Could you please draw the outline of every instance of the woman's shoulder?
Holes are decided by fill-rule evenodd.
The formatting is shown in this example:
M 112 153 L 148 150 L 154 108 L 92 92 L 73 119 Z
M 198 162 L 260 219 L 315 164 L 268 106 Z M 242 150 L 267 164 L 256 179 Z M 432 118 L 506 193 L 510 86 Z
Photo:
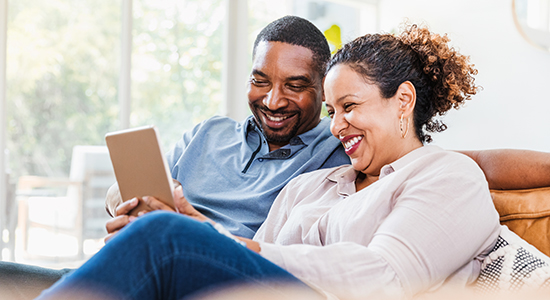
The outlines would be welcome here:
M 477 163 L 470 157 L 464 154 L 457 151 L 451 150 L 443 150 L 444 156 L 444 160 L 447 164 L 465 169 L 473 170 L 481 172 L 481 169 Z
M 447 150 L 435 145 L 429 145 L 423 147 L 424 153 L 420 158 L 426 161 L 431 161 L 435 165 L 439 165 L 443 164 L 448 165 L 456 165 L 473 167 L 477 167 L 477 163 L 473 159 L 468 156 L 457 151 Z
M 434 145 L 427 145 L 411 152 L 399 160 L 391 164 L 396 170 L 401 169 L 407 173 L 419 175 L 422 174 L 432 174 L 440 179 L 460 177 L 465 178 L 472 178 L 475 180 L 484 180 L 485 177 L 482 171 L 475 161 L 466 155 L 455 151 L 446 150 Z
M 481 182 L 485 181 L 485 176 L 483 172 L 476 162 L 473 159 L 466 155 L 455 151 L 443 149 L 437 146 L 429 145 L 431 146 L 425 146 L 425 153 L 418 158 L 414 163 L 415 167 L 424 169 L 424 171 L 437 177 L 441 180 L 457 180 L 461 179 L 464 180 Z

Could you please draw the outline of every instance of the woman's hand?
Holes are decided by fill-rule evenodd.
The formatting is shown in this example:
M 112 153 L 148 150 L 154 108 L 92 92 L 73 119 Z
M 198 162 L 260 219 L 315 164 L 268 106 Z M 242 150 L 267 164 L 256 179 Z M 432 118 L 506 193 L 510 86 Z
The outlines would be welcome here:
M 260 244 L 257 242 L 247 238 L 241 237 L 235 237 L 238 239 L 246 243 L 246 247 L 250 250 L 251 250 L 257 253 L 260 253 L 261 249 Z

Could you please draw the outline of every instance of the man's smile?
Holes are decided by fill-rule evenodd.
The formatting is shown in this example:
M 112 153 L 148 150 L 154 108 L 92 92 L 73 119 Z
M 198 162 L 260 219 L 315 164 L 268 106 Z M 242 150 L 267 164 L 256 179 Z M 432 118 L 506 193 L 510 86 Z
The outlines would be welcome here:
M 264 118 L 263 119 L 265 125 L 271 129 L 278 130 L 278 129 L 282 129 L 295 121 L 297 115 L 299 114 L 295 112 L 284 113 L 284 114 L 279 113 L 275 113 L 275 114 L 265 110 L 261 110 L 261 112 Z

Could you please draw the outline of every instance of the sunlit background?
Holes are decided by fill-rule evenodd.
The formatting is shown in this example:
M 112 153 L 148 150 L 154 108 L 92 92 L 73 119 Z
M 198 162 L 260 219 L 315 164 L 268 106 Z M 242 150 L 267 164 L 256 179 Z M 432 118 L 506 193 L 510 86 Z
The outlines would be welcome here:
M 169 150 L 186 130 L 213 115 L 227 115 L 240 121 L 249 114 L 246 103 L 245 83 L 251 62 L 252 44 L 257 33 L 269 22 L 287 14 L 299 15 L 310 20 L 326 34 L 332 49 L 362 34 L 380 32 L 397 32 L 404 21 L 425 23 L 434 31 L 449 34 L 453 44 L 462 52 L 469 55 L 480 71 L 476 81 L 484 90 L 459 112 L 452 112 L 445 118 L 449 131 L 434 136 L 435 143 L 445 148 L 460 149 L 521 148 L 550 152 L 550 101 L 546 88 L 550 82 L 550 57 L 548 32 L 550 28 L 548 0 L 467 0 L 458 2 L 453 0 L 291 0 L 279 1 L 255 0 L 0 0 L 0 49 L 5 39 L 5 64 L 0 62 L 0 150 L 1 171 L 0 217 L 2 260 L 28 263 L 57 268 L 77 266 L 103 246 L 104 224 L 109 217 L 104 208 L 105 191 L 115 181 L 103 138 L 108 131 L 151 124 L 158 126 L 164 150 Z M 531 26 L 541 38 L 538 43 L 528 38 Z

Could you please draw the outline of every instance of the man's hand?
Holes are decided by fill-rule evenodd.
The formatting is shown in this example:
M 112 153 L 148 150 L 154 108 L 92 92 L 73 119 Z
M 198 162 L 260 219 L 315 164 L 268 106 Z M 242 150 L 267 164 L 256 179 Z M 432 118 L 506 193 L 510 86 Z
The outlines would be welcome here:
M 174 193 L 174 201 L 175 209 L 171 207 L 159 200 L 153 197 L 149 196 L 143 197 L 143 201 L 151 208 L 154 210 L 159 210 L 174 211 L 179 213 L 190 217 L 202 222 L 210 220 L 208 218 L 196 210 L 186 199 L 183 194 L 182 186 L 180 185 L 175 188 Z M 138 215 L 142 215 L 141 211 Z
M 173 208 L 152 196 L 144 196 L 142 199 L 134 198 L 128 201 L 121 203 L 116 209 L 116 216 L 105 224 L 108 234 L 105 238 L 105 242 L 109 241 L 118 231 L 133 221 L 136 217 L 130 215 L 130 212 L 137 207 L 140 202 L 145 205 L 145 208 L 136 213 L 138 217 L 155 210 L 162 210 L 180 213 L 202 222 L 211 220 L 199 212 L 189 203 L 183 195 L 183 191 L 181 185 L 178 183 L 173 193 L 175 208 Z
M 106 225 L 106 229 L 108 233 L 104 240 L 106 242 L 112 238 L 117 232 L 128 224 L 137 217 L 130 215 L 130 212 L 137 207 L 140 201 L 137 197 L 132 199 L 124 202 L 119 205 L 116 210 L 116 215 L 112 220 L 107 221 Z M 148 208 L 150 210 L 141 210 L 137 215 L 141 215 L 153 209 Z

